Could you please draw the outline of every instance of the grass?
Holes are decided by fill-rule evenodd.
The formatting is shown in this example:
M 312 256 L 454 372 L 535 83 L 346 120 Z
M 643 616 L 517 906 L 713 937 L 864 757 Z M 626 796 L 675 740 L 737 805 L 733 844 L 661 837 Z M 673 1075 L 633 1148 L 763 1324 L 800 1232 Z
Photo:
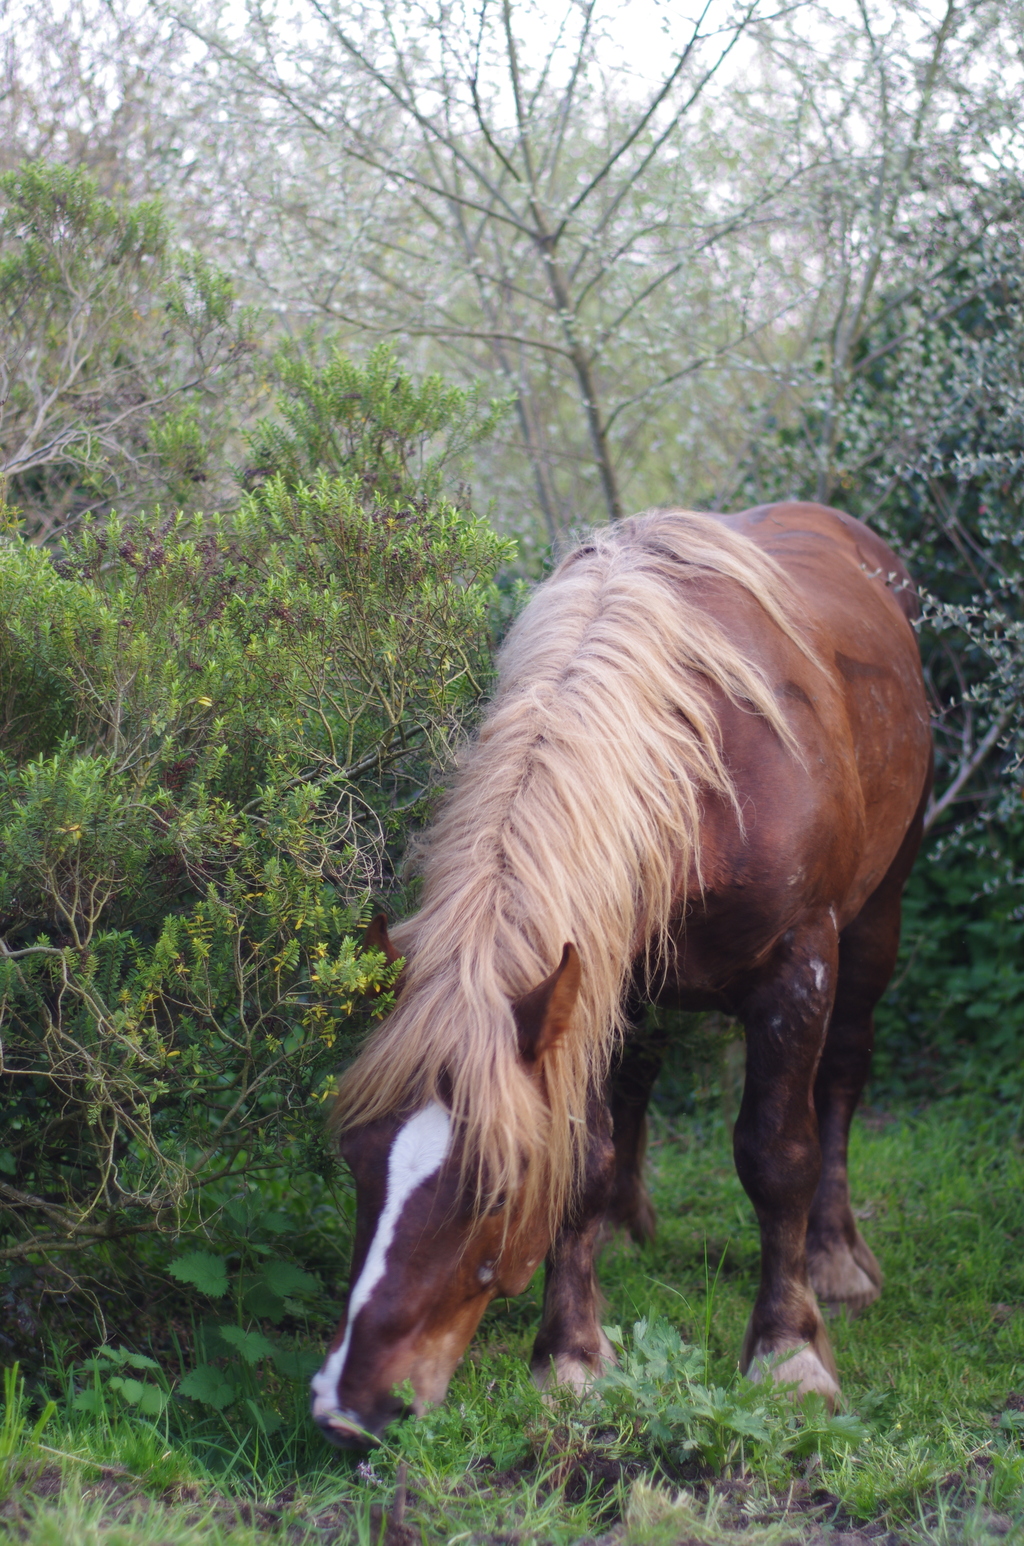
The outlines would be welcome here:
M 539 1278 L 518 1301 L 493 1306 L 441 1409 L 393 1431 L 389 1444 L 362 1463 L 327 1449 L 302 1415 L 302 1394 L 280 1432 L 185 1415 L 190 1405 L 173 1396 L 162 1413 L 146 1418 L 111 1395 L 85 1412 L 54 1370 L 48 1411 L 9 1380 L 0 1439 L 0 1539 L 41 1546 L 171 1546 L 268 1540 L 408 1543 L 420 1531 L 425 1542 L 565 1542 L 607 1535 L 609 1543 L 718 1542 L 741 1528 L 749 1546 L 868 1530 L 872 1536 L 943 1543 L 1024 1540 L 1024 1160 L 1008 1121 L 947 1102 L 916 1116 L 857 1121 L 851 1150 L 855 1205 L 887 1276 L 883 1299 L 853 1323 L 841 1316 L 830 1326 L 846 1399 L 866 1431 L 859 1442 L 794 1459 L 788 1406 L 761 1413 L 768 1439 L 735 1446 L 731 1461 L 714 1476 L 610 1409 L 547 1408 L 530 1386 L 524 1365 L 539 1312 Z M 756 1283 L 758 1244 L 752 1213 L 733 1171 L 725 1120 L 713 1109 L 691 1119 L 656 1117 L 650 1157 L 660 1233 L 649 1248 L 616 1239 L 606 1250 L 600 1270 L 611 1322 L 628 1330 L 640 1318 L 662 1317 L 700 1350 L 699 1381 L 735 1404 L 742 1394 L 735 1360 Z M 384 1525 L 403 1464 L 409 1478 L 405 1523 Z

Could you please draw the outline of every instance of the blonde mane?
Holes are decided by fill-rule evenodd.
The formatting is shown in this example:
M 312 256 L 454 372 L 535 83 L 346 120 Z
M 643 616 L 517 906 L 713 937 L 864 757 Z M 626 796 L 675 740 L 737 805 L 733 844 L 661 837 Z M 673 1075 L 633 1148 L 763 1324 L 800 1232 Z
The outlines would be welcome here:
M 635 517 L 590 536 L 538 589 L 511 631 L 500 655 L 498 687 L 476 739 L 465 751 L 448 802 L 425 842 L 423 908 L 392 934 L 407 963 L 400 1001 L 344 1076 L 334 1118 L 343 1129 L 439 1099 L 452 1112 L 481 1207 L 525 1184 L 523 1214 L 556 1228 L 571 1198 L 586 1140 L 587 1098 L 604 1078 L 622 1026 L 623 994 L 637 956 L 654 961 L 667 946 L 688 874 L 700 880 L 701 798 L 707 791 L 731 801 L 742 819 L 718 740 L 711 689 L 761 715 L 795 756 L 796 744 L 764 672 L 733 643 L 701 601 L 724 580 L 742 588 L 805 654 L 816 659 L 796 629 L 794 596 L 783 570 L 754 543 L 708 516 L 674 510 Z M 511 1003 L 551 973 L 567 940 L 577 945 L 583 981 L 571 1027 L 545 1062 L 542 1087 L 520 1060 Z

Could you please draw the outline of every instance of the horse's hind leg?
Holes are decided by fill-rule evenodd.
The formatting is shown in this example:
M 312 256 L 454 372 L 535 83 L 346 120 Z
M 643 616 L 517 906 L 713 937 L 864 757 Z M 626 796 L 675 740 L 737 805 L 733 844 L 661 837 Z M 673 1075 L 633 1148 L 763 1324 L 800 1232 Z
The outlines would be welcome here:
M 834 1310 L 844 1304 L 855 1314 L 877 1299 L 882 1289 L 882 1273 L 875 1258 L 859 1232 L 851 1210 L 847 1170 L 848 1136 L 853 1115 L 870 1071 L 874 1033 L 873 1009 L 891 974 L 898 931 L 898 896 L 895 925 L 885 930 L 881 916 L 866 918 L 864 909 L 840 941 L 840 968 L 835 1007 L 816 1081 L 814 1095 L 822 1154 L 822 1172 L 808 1221 L 807 1252 L 809 1279 L 819 1298 Z M 882 948 L 886 934 L 892 941 L 891 951 Z
M 832 1309 L 844 1305 L 855 1314 L 880 1297 L 883 1273 L 858 1229 L 851 1209 L 847 1173 L 847 1148 L 851 1121 L 870 1071 L 874 1037 L 873 1012 L 893 973 L 899 941 L 901 892 L 920 842 L 920 816 L 880 886 L 840 936 L 838 979 L 833 1013 L 814 1089 L 823 1167 L 808 1221 L 807 1250 L 809 1279 L 818 1296 Z
M 605 1225 L 626 1228 L 637 1242 L 653 1238 L 657 1218 L 642 1176 L 647 1136 L 647 1109 L 653 1087 L 664 1058 L 668 1035 L 661 1027 L 649 1023 L 645 1008 L 639 1005 L 630 1013 L 631 1029 L 612 1070 L 609 1097 L 615 1154 L 615 1178 L 605 1212 Z
M 822 1171 L 813 1093 L 815 1075 L 824 1042 L 837 974 L 838 940 L 830 918 L 790 930 L 736 1005 L 747 1031 L 747 1069 L 744 1093 L 734 1133 L 734 1152 L 739 1177 L 757 1212 L 761 1235 L 761 1283 L 744 1340 L 740 1366 L 756 1380 L 767 1365 L 776 1381 L 796 1384 L 800 1394 L 819 1393 L 832 1404 L 838 1395 L 838 1378 L 826 1328 L 807 1274 L 806 1237 L 808 1217 Z

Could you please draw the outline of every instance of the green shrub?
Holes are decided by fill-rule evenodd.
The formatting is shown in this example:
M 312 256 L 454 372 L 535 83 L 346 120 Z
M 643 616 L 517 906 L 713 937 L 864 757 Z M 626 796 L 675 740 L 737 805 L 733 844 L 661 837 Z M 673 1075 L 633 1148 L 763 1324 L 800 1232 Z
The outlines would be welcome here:
M 389 504 L 374 496 L 372 457 L 359 478 L 319 476 L 307 485 L 271 476 L 228 519 L 175 516 L 89 522 L 57 558 L 29 545 L 11 522 L 0 540 L 0 1025 L 4 1046 L 0 1197 L 8 1209 L 0 1259 L 36 1261 L 139 1234 L 195 1229 L 264 1174 L 325 1168 L 321 1114 L 348 1046 L 366 1021 L 365 995 L 388 987 L 394 976 L 379 954 L 359 955 L 356 942 L 372 896 L 388 886 L 410 822 L 430 799 L 449 744 L 489 677 L 488 613 L 495 570 L 511 550 L 481 519 L 422 493 L 411 475 Z M 382 378 L 347 367 L 371 409 Z
M 900 957 L 892 983 L 879 1006 L 872 1090 L 874 1099 L 918 1099 L 974 1091 L 988 1099 L 1020 1101 L 1023 1094 L 1020 1053 L 1024 1038 L 1024 817 L 1016 815 L 1003 822 L 979 823 L 921 855 L 905 891 Z
M 480 389 L 461 390 L 434 373 L 419 382 L 398 366 L 393 352 L 386 344 L 374 348 L 361 368 L 347 358 L 335 342 L 307 338 L 302 344 L 286 343 L 273 355 L 272 370 L 278 389 L 276 417 L 261 418 L 244 436 L 250 456 L 242 480 L 248 484 L 279 474 L 291 487 L 323 473 L 361 480 L 375 499 L 406 500 L 413 489 L 420 500 L 436 498 L 471 447 L 492 434 L 511 406 L 511 399 L 484 403 Z
M 1024 980 L 1019 967 L 1022 845 L 1021 786 L 1024 763 L 1024 476 L 1022 248 L 1019 223 L 1009 212 L 1018 191 L 1006 183 L 1007 207 L 952 263 L 939 267 L 925 296 L 897 291 L 882 300 L 853 361 L 843 416 L 835 421 L 820 404 L 759 438 L 746 494 L 752 503 L 771 497 L 816 497 L 826 463 L 832 464 L 832 500 L 876 527 L 905 559 L 925 602 L 918 634 L 932 708 L 937 774 L 928 842 L 907 887 L 903 947 L 895 981 L 879 1010 L 875 1086 L 882 1098 L 920 1097 L 976 1085 L 987 1094 L 1020 1099 L 1020 1055 L 1024 1037 Z M 944 227 L 917 236 L 940 243 L 956 231 L 958 216 L 950 214 Z
M 166 498 L 189 508 L 216 500 L 232 488 L 224 453 L 236 409 L 251 395 L 257 318 L 252 309 L 237 307 L 232 280 L 200 254 L 177 249 L 159 202 L 102 198 L 95 180 L 84 169 L 36 160 L 0 175 L 0 334 L 4 342 L 4 408 L 0 430 L 0 473 L 36 539 L 51 540 L 85 513 L 118 507 L 124 513 Z

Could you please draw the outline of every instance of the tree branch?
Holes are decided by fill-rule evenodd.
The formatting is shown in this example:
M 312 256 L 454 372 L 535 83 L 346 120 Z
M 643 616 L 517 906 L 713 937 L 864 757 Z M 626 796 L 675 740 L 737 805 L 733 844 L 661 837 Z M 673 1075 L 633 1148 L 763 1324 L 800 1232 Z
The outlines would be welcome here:
M 1003 710 L 990 727 L 971 756 L 962 761 L 954 778 L 939 799 L 930 801 L 925 814 L 923 830 L 926 834 L 954 801 L 970 779 L 982 764 L 996 745 L 1013 715 L 1014 709 L 1012 705 Z

